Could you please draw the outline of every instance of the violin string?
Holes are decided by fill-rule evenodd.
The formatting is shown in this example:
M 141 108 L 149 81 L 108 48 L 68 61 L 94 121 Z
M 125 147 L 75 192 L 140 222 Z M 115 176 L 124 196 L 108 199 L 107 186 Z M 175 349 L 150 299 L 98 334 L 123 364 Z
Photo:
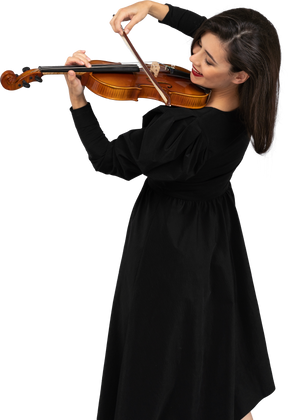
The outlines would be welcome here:
M 137 45 L 133 38 L 131 36 L 130 40 L 129 37 L 125 34 L 123 38 L 123 40 L 129 49 L 136 56 L 134 62 L 139 65 L 138 66 L 142 68 L 153 84 L 155 88 L 166 104 L 169 102 L 169 99 L 163 91 L 160 86 L 155 79 L 153 75 L 152 75 L 143 60 L 141 63 L 142 59 L 135 48 L 133 52 L 134 45 L 131 41 L 132 38 L 136 45 Z M 131 44 L 131 45 L 128 44 L 132 43 Z

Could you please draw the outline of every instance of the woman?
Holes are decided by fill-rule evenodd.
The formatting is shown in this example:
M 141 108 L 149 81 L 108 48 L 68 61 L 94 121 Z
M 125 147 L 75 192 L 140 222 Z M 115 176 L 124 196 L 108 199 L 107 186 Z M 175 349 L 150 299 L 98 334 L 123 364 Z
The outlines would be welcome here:
M 143 1 L 119 10 L 110 22 L 115 32 L 122 33 L 121 22 L 131 20 L 125 29 L 127 33 L 148 14 L 193 38 L 190 60 L 192 64 L 191 82 L 212 89 L 211 99 L 203 109 L 195 110 L 160 105 L 143 116 L 143 128 L 126 132 L 111 142 L 106 138 L 83 92 L 83 87 L 71 70 L 66 77 L 70 95 L 72 117 L 95 170 L 129 180 L 141 174 L 147 176 L 131 214 L 113 302 L 102 381 L 97 420 L 192 420 L 252 420 L 251 410 L 261 400 L 272 393 L 275 388 L 254 286 L 230 179 L 240 163 L 251 140 L 257 154 L 267 152 L 272 142 L 277 107 L 280 61 L 280 46 L 275 28 L 263 15 L 250 9 L 235 9 L 207 19 L 192 12 L 168 5 L 147 1 Z M 82 49 L 67 59 L 66 65 L 78 64 L 90 67 L 89 58 Z

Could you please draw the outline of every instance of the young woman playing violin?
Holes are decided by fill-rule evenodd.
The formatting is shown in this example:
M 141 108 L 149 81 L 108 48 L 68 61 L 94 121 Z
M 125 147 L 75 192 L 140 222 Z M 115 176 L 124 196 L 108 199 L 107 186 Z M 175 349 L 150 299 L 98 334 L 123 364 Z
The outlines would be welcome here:
M 76 127 L 93 166 L 98 171 L 130 180 L 142 174 L 147 176 L 133 208 L 129 223 L 113 302 L 99 403 L 97 420 L 252 420 L 251 409 L 275 390 L 267 348 L 252 277 L 230 179 L 240 163 L 251 140 L 255 151 L 260 154 L 267 152 L 272 143 L 277 107 L 280 61 L 280 46 L 275 28 L 264 16 L 254 10 L 241 8 L 227 11 L 208 19 L 187 10 L 150 1 L 142 1 L 119 10 L 110 22 L 114 32 L 122 33 L 121 23 L 127 20 L 126 33 L 149 14 L 165 24 L 193 37 L 191 52 L 191 82 L 213 90 L 210 99 L 203 109 L 191 109 L 161 105 L 144 115 L 142 128 L 122 134 L 115 140 L 108 141 L 84 95 L 83 87 L 72 70 L 66 76 L 72 105 L 71 111 Z M 66 65 L 76 64 L 90 66 L 90 58 L 81 49 L 67 59 Z

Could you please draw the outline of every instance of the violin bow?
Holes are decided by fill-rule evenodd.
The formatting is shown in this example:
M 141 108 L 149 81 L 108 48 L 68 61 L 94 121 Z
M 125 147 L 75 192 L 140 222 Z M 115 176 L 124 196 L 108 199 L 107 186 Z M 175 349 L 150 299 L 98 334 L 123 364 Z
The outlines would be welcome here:
M 121 26 L 123 33 L 121 36 L 124 41 L 131 50 L 143 68 L 143 69 L 151 81 L 166 105 L 171 107 L 171 100 L 170 95 L 163 90 L 156 80 L 154 76 L 150 71 L 139 55 L 129 39 L 127 35 L 124 31 L 122 26 Z

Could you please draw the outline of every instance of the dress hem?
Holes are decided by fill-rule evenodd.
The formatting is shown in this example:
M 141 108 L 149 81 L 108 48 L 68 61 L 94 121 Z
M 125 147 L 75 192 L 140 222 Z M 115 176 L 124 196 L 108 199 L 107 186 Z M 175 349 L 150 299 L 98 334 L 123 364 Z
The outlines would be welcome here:
M 247 409 L 245 408 L 240 416 L 236 418 L 235 416 L 235 420 L 241 420 L 247 415 L 264 399 L 273 393 L 276 389 L 275 385 L 271 390 L 264 393 L 260 395 L 260 394 L 256 397 L 251 400 L 247 405 Z

